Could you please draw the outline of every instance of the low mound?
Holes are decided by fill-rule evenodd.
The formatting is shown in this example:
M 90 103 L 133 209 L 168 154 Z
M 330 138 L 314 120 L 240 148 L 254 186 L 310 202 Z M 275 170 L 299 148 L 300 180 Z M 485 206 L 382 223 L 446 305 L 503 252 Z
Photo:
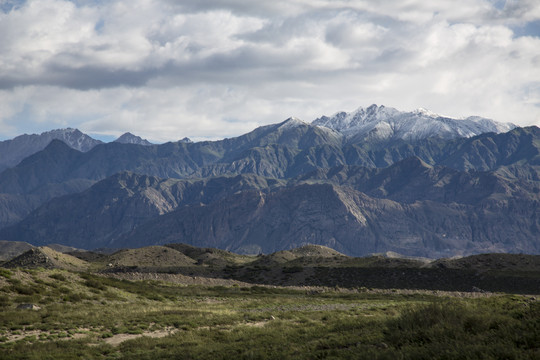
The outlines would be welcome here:
M 291 262 L 300 262 L 305 265 L 311 263 L 321 263 L 314 260 L 344 260 L 350 258 L 345 255 L 333 249 L 319 245 L 306 245 L 296 249 L 279 251 L 271 254 L 259 256 L 253 264 L 256 265 L 267 266 L 283 264 Z
M 126 266 L 131 267 L 135 266 L 140 267 L 172 267 L 193 266 L 196 262 L 195 260 L 172 248 L 163 246 L 151 246 L 142 248 L 121 250 L 109 256 L 109 262 L 114 266 Z
M 76 271 L 86 270 L 89 266 L 87 262 L 67 254 L 63 254 L 45 246 L 43 247 L 33 248 L 5 263 L 3 266 L 7 268 L 14 268 L 18 267 L 27 268 L 35 268 L 39 267 L 51 269 L 55 268 Z
M 306 245 L 299 248 L 293 249 L 289 251 L 296 256 L 301 257 L 335 257 L 337 256 L 342 257 L 346 257 L 347 256 L 333 249 L 320 245 Z
M 65 253 L 67 253 L 80 250 L 74 247 L 58 244 L 49 244 L 46 246 L 58 252 Z
M 0 240 L 0 262 L 9 260 L 14 258 L 33 248 L 33 246 L 25 242 Z
M 268 266 L 278 265 L 288 263 L 286 262 L 292 261 L 300 257 L 287 250 L 282 250 L 284 251 L 279 251 L 271 254 L 258 256 L 256 260 L 253 263 L 253 265 Z
M 214 248 L 201 248 L 181 243 L 166 244 L 165 246 L 176 250 L 197 261 L 198 264 L 203 264 L 219 266 L 243 264 L 252 261 L 254 257 L 236 254 L 228 251 Z

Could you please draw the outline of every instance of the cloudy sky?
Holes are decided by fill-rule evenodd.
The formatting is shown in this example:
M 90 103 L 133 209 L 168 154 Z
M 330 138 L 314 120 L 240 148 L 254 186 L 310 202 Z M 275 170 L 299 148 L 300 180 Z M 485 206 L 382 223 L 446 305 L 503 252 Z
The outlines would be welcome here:
M 291 115 L 307 121 L 339 111 L 350 111 L 376 103 L 407 111 L 422 107 L 447 116 L 458 117 L 477 115 L 521 125 L 540 125 L 540 0 L 256 0 L 26 0 L 0 0 L 0 139 L 7 139 L 22 133 L 35 133 L 58 128 L 75 127 L 98 138 L 107 139 L 128 131 L 157 142 L 176 140 L 187 136 L 197 140 L 237 136 L 261 125 L 279 122 Z

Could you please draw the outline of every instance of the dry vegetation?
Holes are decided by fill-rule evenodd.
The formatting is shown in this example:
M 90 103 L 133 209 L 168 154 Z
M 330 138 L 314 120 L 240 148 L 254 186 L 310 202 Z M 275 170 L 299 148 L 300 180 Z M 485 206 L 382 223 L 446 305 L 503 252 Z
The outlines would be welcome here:
M 96 260 L 89 262 L 44 247 L 33 253 L 51 267 L 0 268 L 0 359 L 90 359 L 249 358 L 269 358 L 434 359 L 537 359 L 540 355 L 540 303 L 534 290 L 540 276 L 537 256 L 483 256 L 454 260 L 442 260 L 429 264 L 415 259 L 391 259 L 379 256 L 359 259 L 350 258 L 326 248 L 313 246 L 261 256 L 243 256 L 216 249 L 202 249 L 180 244 L 125 250 L 110 255 L 78 254 L 82 258 Z M 477 284 L 507 287 L 513 284 L 528 283 L 520 292 L 534 295 L 518 295 L 477 289 L 455 290 L 471 279 Z M 18 309 L 20 304 L 35 304 L 39 309 Z M 370 281 L 386 286 L 366 286 Z M 18 260 L 30 261 L 28 253 Z M 446 289 L 449 279 L 457 282 Z M 408 282 L 416 282 L 417 286 L 406 286 Z

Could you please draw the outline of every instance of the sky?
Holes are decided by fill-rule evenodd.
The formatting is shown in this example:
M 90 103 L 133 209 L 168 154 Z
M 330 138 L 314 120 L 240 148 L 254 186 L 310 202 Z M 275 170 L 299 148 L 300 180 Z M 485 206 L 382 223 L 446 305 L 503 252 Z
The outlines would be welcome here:
M 421 107 L 443 115 L 457 118 L 475 115 L 524 126 L 540 124 L 540 0 L 259 0 L 255 1 L 237 0 L 0 0 L 0 139 L 68 127 L 76 128 L 97 138 L 112 139 L 128 131 L 155 142 L 175 141 L 187 136 L 193 140 L 216 139 L 241 135 L 259 126 L 283 121 L 292 115 L 309 122 L 321 116 L 377 104 L 408 112 Z

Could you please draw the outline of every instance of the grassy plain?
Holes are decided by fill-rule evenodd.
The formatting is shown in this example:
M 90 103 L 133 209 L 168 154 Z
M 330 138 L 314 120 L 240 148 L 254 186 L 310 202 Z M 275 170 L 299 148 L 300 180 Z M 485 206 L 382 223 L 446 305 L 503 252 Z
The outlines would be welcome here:
M 540 358 L 540 302 L 533 296 L 483 293 L 464 293 L 394 290 L 377 291 L 364 288 L 310 287 L 281 287 L 234 284 L 225 286 L 185 285 L 158 281 L 130 281 L 83 272 L 54 269 L 0 269 L 0 359 L 261 359 L 536 359 Z M 39 305 L 39 310 L 16 309 L 23 302 Z

